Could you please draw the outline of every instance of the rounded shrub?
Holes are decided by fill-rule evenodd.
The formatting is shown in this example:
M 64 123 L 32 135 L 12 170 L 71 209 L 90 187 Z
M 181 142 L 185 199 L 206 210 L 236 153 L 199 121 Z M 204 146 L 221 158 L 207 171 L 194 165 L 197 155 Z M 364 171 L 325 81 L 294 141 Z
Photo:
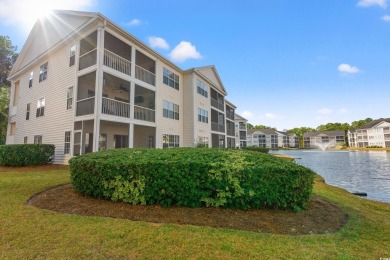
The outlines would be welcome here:
M 297 211 L 305 208 L 312 192 L 314 177 L 314 172 L 307 168 L 275 157 L 271 155 L 255 152 L 230 149 L 186 148 L 162 149 L 129 149 L 125 148 L 98 152 L 72 158 L 69 162 L 72 182 L 75 189 L 83 194 L 118 201 L 123 201 L 135 204 L 159 204 L 163 206 L 175 205 L 180 206 L 195 207 L 208 206 L 243 209 L 256 208 L 290 208 Z
M 253 147 L 243 147 L 240 149 L 247 150 L 256 152 L 267 153 L 268 153 L 270 149 L 269 148 L 259 147 L 251 146 Z
M 14 144 L 12 145 L 0 145 L 0 165 L 9 166 L 25 166 L 40 165 L 49 163 L 52 161 L 54 154 L 55 146 L 50 144 Z

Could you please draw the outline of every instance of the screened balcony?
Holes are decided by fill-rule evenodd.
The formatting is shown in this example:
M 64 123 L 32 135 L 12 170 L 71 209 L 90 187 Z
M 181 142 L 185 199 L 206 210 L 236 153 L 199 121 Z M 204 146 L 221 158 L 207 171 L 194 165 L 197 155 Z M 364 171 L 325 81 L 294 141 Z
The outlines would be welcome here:
M 225 121 L 224 114 L 217 111 L 213 109 L 211 109 L 211 129 L 212 131 L 223 132 L 224 134 L 225 130 Z
M 138 51 L 136 51 L 135 64 L 136 62 L 135 71 L 135 78 L 136 78 L 149 84 L 155 86 L 155 70 L 156 64 L 155 66 L 155 61 Z
M 155 92 L 142 87 L 137 85 L 135 85 L 134 107 L 134 119 L 142 120 L 144 121 L 155 122 Z
M 78 79 L 77 99 L 76 106 L 76 116 L 81 116 L 85 115 L 94 114 L 95 96 L 95 88 L 96 74 L 97 73 L 94 72 L 87 74 L 80 77 Z
M 130 118 L 130 82 L 124 80 L 104 72 L 103 79 L 103 86 L 102 109 L 102 114 L 105 114 L 115 116 Z
M 97 60 L 97 32 L 95 31 L 80 41 L 80 48 L 79 65 L 79 69 L 80 71 L 91 66 L 95 65 Z
M 104 54 L 103 65 L 120 72 L 125 74 L 131 76 L 131 56 L 132 48 L 128 45 L 114 36 L 107 32 L 105 32 L 104 49 Z
M 218 92 L 211 88 L 210 87 L 211 97 L 211 106 L 218 109 L 222 111 L 224 111 L 225 106 L 224 105 L 224 99 L 223 95 L 219 94 Z M 234 118 L 233 119 L 234 121 Z

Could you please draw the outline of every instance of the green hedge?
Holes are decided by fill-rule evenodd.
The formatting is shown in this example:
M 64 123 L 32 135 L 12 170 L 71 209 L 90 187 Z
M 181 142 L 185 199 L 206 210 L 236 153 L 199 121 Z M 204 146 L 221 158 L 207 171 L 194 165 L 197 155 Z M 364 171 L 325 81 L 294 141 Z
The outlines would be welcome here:
M 163 206 L 175 205 L 179 206 L 196 207 L 209 206 L 244 209 L 269 207 L 270 208 L 290 208 L 297 211 L 305 208 L 312 192 L 314 177 L 314 172 L 302 166 L 276 158 L 271 155 L 255 152 L 229 149 L 187 148 L 161 149 L 129 149 L 125 148 L 98 152 L 72 158 L 69 162 L 72 182 L 74 187 L 82 194 L 137 204 L 159 204 Z
M 258 152 L 264 153 L 268 153 L 270 149 L 269 148 L 259 147 L 243 147 L 240 149 L 246 150 Z
M 54 145 L 48 144 L 15 144 L 13 145 L 0 145 L 0 165 L 9 166 L 23 166 L 40 165 L 50 163 L 53 159 L 55 149 Z

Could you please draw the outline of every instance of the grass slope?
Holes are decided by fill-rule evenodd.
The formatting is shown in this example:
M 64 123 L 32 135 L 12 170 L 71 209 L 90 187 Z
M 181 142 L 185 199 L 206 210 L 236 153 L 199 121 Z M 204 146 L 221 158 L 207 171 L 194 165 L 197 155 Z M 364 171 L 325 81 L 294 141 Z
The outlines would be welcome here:
M 0 171 L 0 258 L 95 258 L 99 259 L 112 258 L 221 258 L 225 259 L 242 258 L 257 258 L 261 257 L 299 259 L 308 258 L 376 259 L 390 257 L 390 220 L 390 205 L 366 200 L 350 194 L 344 190 L 326 185 L 318 176 L 315 186 L 315 193 L 337 204 L 350 215 L 350 220 L 340 232 L 335 234 L 293 236 L 266 234 L 225 229 L 217 229 L 206 227 L 182 226 L 171 224 L 157 224 L 102 217 L 89 217 L 74 215 L 63 215 L 26 205 L 26 201 L 34 194 L 50 187 L 62 184 L 69 183 L 69 172 L 65 170 L 47 171 L 35 170 L 22 172 L 18 170 L 5 172 Z

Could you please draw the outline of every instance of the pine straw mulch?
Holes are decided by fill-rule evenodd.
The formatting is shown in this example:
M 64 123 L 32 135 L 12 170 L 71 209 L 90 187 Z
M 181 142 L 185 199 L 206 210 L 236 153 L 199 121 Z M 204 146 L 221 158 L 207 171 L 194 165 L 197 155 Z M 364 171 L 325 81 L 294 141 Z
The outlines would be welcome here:
M 60 213 L 108 217 L 126 219 L 134 221 L 142 221 L 156 223 L 171 223 L 183 225 L 207 226 L 217 228 L 226 228 L 244 230 L 266 233 L 295 235 L 310 234 L 317 234 L 334 233 L 344 226 L 348 219 L 348 215 L 335 205 L 314 194 L 308 206 L 308 210 L 297 213 L 287 210 L 272 210 L 266 209 L 246 211 L 216 208 L 193 208 L 177 207 L 163 208 L 158 205 L 132 205 L 121 202 L 114 202 L 81 195 L 75 191 L 71 184 L 54 187 L 34 196 L 28 201 L 28 205 L 31 205 Z

